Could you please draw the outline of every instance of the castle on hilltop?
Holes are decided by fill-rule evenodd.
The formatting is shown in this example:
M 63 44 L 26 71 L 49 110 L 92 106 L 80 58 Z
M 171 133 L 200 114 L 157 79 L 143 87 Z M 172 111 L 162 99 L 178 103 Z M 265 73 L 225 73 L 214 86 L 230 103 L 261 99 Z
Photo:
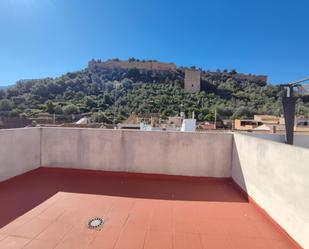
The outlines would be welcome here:
M 169 71 L 173 72 L 176 71 L 176 67 L 175 63 L 169 63 L 159 62 L 151 60 L 143 61 L 145 60 L 130 59 L 126 61 L 121 60 L 117 59 L 112 59 L 104 62 L 100 60 L 91 60 L 88 64 L 88 68 L 92 69 L 96 68 L 107 69 L 123 69 L 127 70 L 137 68 L 135 69 L 146 71 Z
M 201 89 L 201 71 L 197 70 L 189 69 L 185 69 L 184 71 L 185 75 L 184 82 L 184 89 L 186 92 L 193 93 L 199 92 Z
M 200 69 L 181 67 L 177 68 L 175 63 L 171 63 L 159 62 L 155 60 L 139 60 L 134 58 L 130 58 L 127 60 L 111 59 L 106 61 L 96 60 L 92 59 L 88 64 L 88 68 L 94 70 L 100 69 L 115 70 L 124 70 L 137 69 L 140 71 L 170 72 L 176 72 L 176 70 L 180 71 L 184 73 L 184 88 L 186 92 L 193 93 L 199 92 L 201 88 L 201 78 L 210 76 L 211 77 L 220 80 L 230 78 L 237 80 L 244 81 L 244 80 L 253 82 L 266 84 L 267 80 L 267 76 L 263 75 L 258 75 L 237 73 L 234 69 L 230 73 L 226 70 L 213 72 L 209 71 L 204 71 Z

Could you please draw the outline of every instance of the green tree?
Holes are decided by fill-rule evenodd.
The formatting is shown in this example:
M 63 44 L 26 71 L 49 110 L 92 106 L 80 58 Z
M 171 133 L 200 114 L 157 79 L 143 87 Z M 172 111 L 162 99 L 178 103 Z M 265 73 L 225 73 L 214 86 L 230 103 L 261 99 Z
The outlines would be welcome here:
M 245 106 L 238 108 L 234 113 L 232 117 L 233 119 L 240 118 L 251 118 L 254 114 L 254 113 L 251 108 L 247 107 L 243 107 Z
M 55 105 L 54 104 L 51 100 L 49 100 L 45 103 L 46 107 L 46 111 L 51 114 L 55 113 L 54 112 Z
M 10 111 L 9 110 L 8 115 L 10 117 L 18 117 L 20 115 L 21 111 L 18 109 L 14 109 Z
M 33 85 L 33 87 L 31 89 L 31 93 L 35 95 L 41 96 L 43 98 L 47 98 L 49 94 L 49 90 L 47 86 L 46 82 L 42 81 L 43 82 L 38 82 L 37 84 Z
M 236 75 L 237 73 L 238 72 L 234 69 L 233 68 L 230 72 L 231 75 Z
M 68 105 L 63 108 L 63 112 L 68 115 L 75 114 L 79 113 L 79 109 L 76 105 L 72 104 L 70 104 Z
M 135 62 L 137 60 L 133 57 L 129 57 L 128 60 L 130 62 Z
M 54 113 L 57 114 L 63 114 L 63 111 L 61 106 L 60 105 L 56 105 L 54 108 Z
M 138 69 L 134 68 L 133 68 L 129 70 L 127 74 L 127 77 L 137 81 L 140 76 L 140 71 Z
M 7 98 L 12 98 L 10 97 L 18 96 L 20 93 L 18 89 L 14 87 L 10 88 L 9 87 L 6 91 Z
M 94 113 L 100 110 L 105 114 L 99 114 L 101 120 L 112 123 L 114 119 L 120 122 L 134 112 L 138 114 L 157 113 L 163 117 L 167 117 L 171 115 L 176 115 L 183 111 L 188 115 L 194 111 L 198 120 L 211 120 L 212 110 L 217 109 L 218 118 L 245 117 L 252 118 L 255 113 L 261 113 L 278 114 L 282 113 L 282 101 L 283 91 L 280 87 L 264 83 L 245 80 L 235 79 L 232 73 L 227 77 L 223 77 L 221 70 L 216 73 L 203 71 L 201 81 L 202 92 L 195 94 L 188 94 L 183 90 L 184 72 L 178 69 L 174 72 L 141 71 L 137 69 L 125 70 L 108 70 L 97 67 L 65 74 L 54 79 L 50 78 L 18 81 L 16 85 L 5 91 L 5 95 L 0 90 L 0 100 L 6 100 L 1 109 L 10 111 L 1 111 L 0 115 L 7 115 L 11 111 L 18 108 L 22 115 L 29 115 L 46 111 L 53 112 L 61 115 L 63 106 L 67 113 Z M 297 114 L 307 115 L 309 108 L 309 98 L 297 101 Z M 116 88 L 114 82 L 122 82 L 122 87 Z M 47 103 L 52 108 L 46 108 Z M 53 107 L 51 103 L 58 103 Z M 10 100 L 10 104 L 5 103 Z M 74 107 L 70 107 L 73 103 Z
M 92 114 L 91 119 L 93 122 L 102 123 L 110 123 L 110 121 L 108 117 L 107 117 L 105 113 L 101 112 L 97 112 L 97 113 Z
M 5 91 L 0 89 L 0 100 L 5 98 L 6 95 Z
M 86 96 L 84 100 L 84 104 L 87 109 L 90 110 L 93 108 L 97 107 L 97 105 L 96 101 L 92 98 L 88 96 Z
M 11 111 L 13 107 L 13 104 L 11 100 L 6 99 L 2 99 L 1 101 L 0 99 L 0 111 L 3 111 L 8 112 L 6 111 Z

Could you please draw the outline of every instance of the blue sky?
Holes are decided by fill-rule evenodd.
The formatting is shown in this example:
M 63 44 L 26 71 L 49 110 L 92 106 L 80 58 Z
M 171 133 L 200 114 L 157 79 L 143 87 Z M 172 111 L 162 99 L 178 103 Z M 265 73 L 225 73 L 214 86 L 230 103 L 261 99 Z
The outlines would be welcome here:
M 117 57 L 123 59 L 133 56 L 142 59 L 155 59 L 187 66 L 195 65 L 209 70 L 224 69 L 236 69 L 240 72 L 269 75 L 269 83 L 280 83 L 309 76 L 309 1 L 305 0 L 288 1 L 284 0 L 201 0 L 179 1 L 162 0 L 0 0 L 0 85 L 14 84 L 15 80 L 59 76 L 65 72 L 83 69 L 91 58 L 104 59 Z

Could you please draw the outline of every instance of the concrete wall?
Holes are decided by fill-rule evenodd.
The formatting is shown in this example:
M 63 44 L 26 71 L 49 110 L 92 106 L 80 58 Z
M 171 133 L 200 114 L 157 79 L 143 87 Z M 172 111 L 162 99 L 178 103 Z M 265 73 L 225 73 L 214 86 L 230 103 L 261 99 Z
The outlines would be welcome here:
M 230 177 L 232 141 L 232 134 L 163 132 L 130 131 L 90 129 L 42 128 L 42 166 L 89 169 L 130 172 L 150 173 L 179 175 L 225 177 Z
M 234 134 L 233 158 L 232 167 L 232 177 L 261 207 L 304 248 L 309 248 L 309 179 L 309 150 L 307 149 L 275 142 L 242 134 Z
M 23 129 L 0 130 L 0 181 L 10 178 L 41 166 L 131 172 L 214 177 L 232 177 L 250 196 L 304 248 L 309 248 L 309 216 L 309 165 L 309 150 L 247 135 L 234 133 L 234 140 L 231 133 L 195 133 L 130 131 L 94 129 L 66 128 L 25 128 Z
M 36 168 L 40 166 L 40 129 L 36 128 L 25 128 L 21 129 L 14 129 L 0 130 L 0 182 L 15 176 L 26 172 Z
M 248 135 L 252 136 L 269 140 L 282 143 L 285 143 L 285 135 L 283 134 L 265 134 L 249 133 Z M 294 145 L 297 146 L 305 148 L 309 148 L 309 135 L 303 134 L 294 134 Z
M 270 134 L 254 133 L 249 133 L 245 135 L 252 136 L 258 138 L 270 140 L 276 142 L 285 143 L 285 135 L 283 134 Z
M 294 141 L 296 146 L 299 146 L 305 148 L 309 148 L 309 135 L 294 135 Z

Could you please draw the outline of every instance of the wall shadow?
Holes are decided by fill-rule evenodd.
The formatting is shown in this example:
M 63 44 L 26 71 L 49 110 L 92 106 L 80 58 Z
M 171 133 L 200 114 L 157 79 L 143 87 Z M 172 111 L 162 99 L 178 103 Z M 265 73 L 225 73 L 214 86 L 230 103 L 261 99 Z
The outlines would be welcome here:
M 249 198 L 244 175 L 243 170 L 241 166 L 240 156 L 239 155 L 239 151 L 236 144 L 235 137 L 236 136 L 233 136 L 232 143 L 231 170 L 232 180 L 235 185 L 236 185 L 240 192 L 242 192 L 243 197 L 248 201 Z
M 169 200 L 199 201 L 220 202 L 247 202 L 248 200 L 246 196 L 233 181 L 231 178 L 184 177 L 182 176 L 170 176 L 124 173 L 117 173 L 86 170 L 63 169 L 49 168 L 40 168 L 0 183 L 0 198 L 1 202 L 0 223 L 1 227 L 40 204 L 58 192 L 66 192 L 127 197 Z

